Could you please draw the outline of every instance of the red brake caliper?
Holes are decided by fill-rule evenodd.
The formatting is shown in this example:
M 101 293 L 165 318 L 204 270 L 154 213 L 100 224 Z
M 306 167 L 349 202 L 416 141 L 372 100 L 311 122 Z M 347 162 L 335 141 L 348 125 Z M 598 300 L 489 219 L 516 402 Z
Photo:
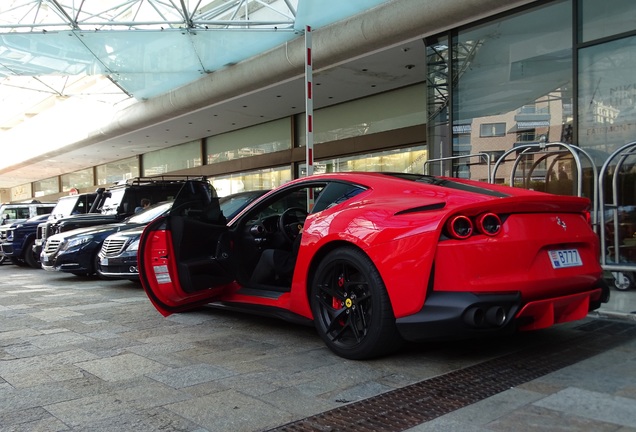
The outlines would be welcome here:
M 343 302 L 335 297 L 333 297 L 332 300 L 332 305 L 334 309 L 338 309 L 342 308 L 343 304 Z M 337 280 L 337 284 L 339 288 L 343 288 L 344 284 L 344 276 L 340 275 Z
M 333 305 L 334 309 L 340 309 L 344 306 L 344 302 L 334 297 L 332 300 Z M 344 275 L 340 275 L 337 280 L 337 284 L 340 289 L 343 289 L 345 284 L 345 280 Z M 342 318 L 340 321 L 340 325 L 344 325 L 344 321 Z

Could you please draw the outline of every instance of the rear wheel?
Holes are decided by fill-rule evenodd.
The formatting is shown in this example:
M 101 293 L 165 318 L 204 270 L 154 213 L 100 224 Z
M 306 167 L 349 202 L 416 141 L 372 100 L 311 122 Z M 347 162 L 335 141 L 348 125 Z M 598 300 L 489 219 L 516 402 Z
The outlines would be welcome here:
M 311 289 L 311 305 L 316 329 L 329 348 L 338 355 L 350 359 L 367 359 L 391 353 L 401 346 L 402 340 L 397 330 L 391 305 L 383 282 L 377 270 L 370 259 L 362 252 L 354 248 L 341 248 L 333 251 L 326 256 L 318 267 Z

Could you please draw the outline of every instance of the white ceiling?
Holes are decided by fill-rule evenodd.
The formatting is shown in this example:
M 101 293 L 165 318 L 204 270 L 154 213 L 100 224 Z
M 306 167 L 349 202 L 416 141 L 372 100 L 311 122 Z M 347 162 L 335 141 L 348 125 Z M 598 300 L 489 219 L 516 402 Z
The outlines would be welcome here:
M 129 132 L 112 139 L 75 149 L 64 148 L 47 152 L 30 160 L 23 166 L 0 176 L 0 187 L 6 187 L 94 166 L 194 140 L 304 112 L 305 108 L 304 82 L 301 78 L 266 88 L 142 129 Z M 314 75 L 314 105 L 315 109 L 422 82 L 425 59 L 423 42 L 415 41 L 345 63 Z
M 100 75 L 71 75 L 36 76 L 25 74 L 7 75 L 0 83 L 0 129 L 0 138 L 4 155 L 0 164 L 0 188 L 7 188 L 156 150 L 232 130 L 304 112 L 304 83 L 301 77 L 253 91 L 247 94 L 136 130 L 132 130 L 93 144 L 75 145 L 117 116 L 122 109 L 138 102 L 124 93 L 113 82 L 113 77 L 106 79 Z M 318 108 L 413 84 L 423 80 L 425 58 L 423 42 L 417 41 L 374 52 L 314 74 L 314 108 Z M 79 102 L 87 104 L 86 112 L 97 113 L 83 118 L 69 118 L 55 111 L 64 105 L 83 107 Z M 73 1 L 34 0 L 13 1 L 16 4 L 71 3 Z M 328 0 L 334 5 L 341 5 L 342 13 L 355 14 L 348 1 Z M 224 3 L 242 4 L 244 0 L 215 0 L 207 3 L 217 7 Z M 356 3 L 358 7 L 368 8 L 387 0 L 370 0 Z M 319 21 L 315 3 L 309 2 L 305 12 Z M 335 7 L 325 8 L 331 15 L 320 18 L 326 23 L 339 17 L 333 13 Z M 28 150 L 25 157 L 20 157 L 11 149 Z M 69 132 L 75 132 L 70 141 L 60 138 Z M 126 0 L 119 4 L 144 3 L 139 0 Z M 0 12 L 0 34 L 3 21 Z M 264 3 L 279 3 L 282 1 L 268 1 Z M 34 29 L 42 34 L 42 28 Z
M 3 109 L 0 113 L 0 137 L 5 155 L 0 164 L 0 188 L 8 188 L 167 147 L 303 112 L 305 108 L 304 83 L 302 77 L 271 86 L 137 130 L 132 130 L 93 144 L 73 145 L 80 143 L 128 106 L 138 102 L 121 91 L 112 81 L 100 75 L 61 75 L 35 76 L 24 73 L 5 76 L 0 87 Z M 424 68 L 424 47 L 420 40 L 358 58 L 352 61 L 314 73 L 314 105 L 316 109 L 422 81 Z M 308 2 L 313 6 L 305 9 L 305 14 L 325 23 L 338 18 L 333 12 L 334 8 L 325 8 L 332 15 L 319 18 L 314 3 Z M 84 118 L 67 116 L 69 107 L 94 114 Z M 48 0 L 24 0 L 13 3 L 38 3 L 40 7 Z M 233 1 L 217 0 L 209 3 L 215 6 Z M 366 8 L 384 1 L 371 0 L 366 3 Z M 352 14 L 356 13 L 347 6 L 341 13 Z M 10 148 L 26 151 L 25 156 Z M 138 0 L 131 0 L 122 3 L 138 3 Z M 27 63 L 30 68 L 39 62 Z M 359 8 L 366 2 L 357 2 Z M 64 138 L 71 132 L 71 138 Z

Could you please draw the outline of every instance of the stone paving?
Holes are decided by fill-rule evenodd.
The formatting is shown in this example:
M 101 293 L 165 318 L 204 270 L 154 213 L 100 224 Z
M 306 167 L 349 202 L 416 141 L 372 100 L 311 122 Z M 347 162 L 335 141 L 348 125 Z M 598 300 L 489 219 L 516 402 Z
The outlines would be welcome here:
M 106 281 L 7 265 L 0 266 L 0 431 L 262 431 L 502 355 L 526 345 L 542 335 L 523 335 L 497 340 L 409 345 L 393 356 L 372 361 L 358 362 L 338 358 L 327 349 L 312 328 L 224 310 L 206 308 L 165 318 L 155 311 L 139 285 L 128 281 Z M 412 430 L 553 430 L 563 418 L 578 420 L 568 430 L 583 430 L 634 431 L 636 407 L 636 341 L 593 358 L 419 426 Z M 567 324 L 542 333 L 552 338 L 566 337 L 572 328 Z M 530 422 L 534 427 L 507 429 L 521 422 Z

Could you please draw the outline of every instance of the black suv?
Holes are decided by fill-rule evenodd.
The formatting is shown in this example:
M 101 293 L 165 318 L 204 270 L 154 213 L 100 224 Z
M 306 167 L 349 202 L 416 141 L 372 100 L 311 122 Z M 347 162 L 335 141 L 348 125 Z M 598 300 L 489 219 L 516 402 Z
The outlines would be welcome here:
M 80 228 L 119 222 L 135 213 L 139 207 L 142 199 L 148 199 L 153 203 L 173 200 L 185 182 L 194 179 L 201 180 L 203 177 L 173 176 L 157 176 L 155 177 L 144 177 L 134 178 L 113 186 L 105 190 L 99 188 L 98 193 L 102 195 L 97 213 L 93 213 L 71 216 L 47 222 L 45 229 L 41 230 L 42 247 L 45 247 L 46 239 L 52 235 Z
M 48 227 L 52 227 L 54 222 L 58 220 L 69 216 L 97 212 L 103 201 L 104 189 L 99 189 L 93 193 L 84 193 L 65 196 L 60 198 L 47 219 L 34 225 L 38 228 L 33 232 L 33 225 L 28 226 L 25 224 L 19 232 L 14 232 L 14 242 L 26 241 L 30 241 L 32 252 L 35 259 L 35 267 L 39 267 L 39 258 Z M 17 248 L 14 244 L 14 250 L 21 250 L 22 252 L 18 253 L 29 265 L 34 266 L 26 260 L 27 252 L 23 243 L 22 247 Z

